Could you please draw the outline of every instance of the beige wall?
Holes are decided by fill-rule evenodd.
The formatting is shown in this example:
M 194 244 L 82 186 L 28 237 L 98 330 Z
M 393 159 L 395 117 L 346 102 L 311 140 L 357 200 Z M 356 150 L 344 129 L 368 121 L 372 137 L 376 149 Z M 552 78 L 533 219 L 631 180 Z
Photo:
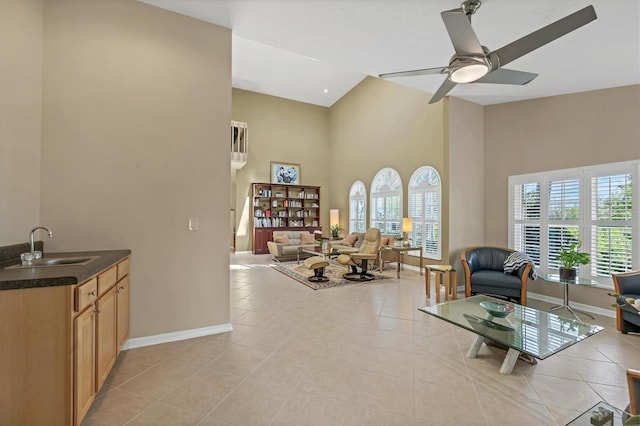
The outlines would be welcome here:
M 53 228 L 55 236 L 44 245 L 47 250 L 88 250 L 127 248 L 132 249 L 131 338 L 229 323 L 229 274 L 228 239 L 228 210 L 230 180 L 229 157 L 229 125 L 231 118 L 231 31 L 131 0 L 59 0 L 44 3 L 44 52 L 42 146 L 42 223 Z M 199 232 L 189 232 L 186 225 L 189 217 L 199 217 Z
M 330 165 L 332 160 L 329 154 L 329 112 L 327 108 L 237 89 L 233 89 L 233 97 L 232 120 L 248 122 L 249 134 L 249 152 L 247 164 L 236 175 L 235 200 L 237 232 L 236 251 L 252 251 L 251 220 L 250 198 L 252 182 L 270 182 L 270 161 L 276 161 L 301 164 L 301 185 L 321 186 L 321 224 L 327 237 L 329 230 L 329 221 L 328 210 L 330 206 Z
M 513 175 L 629 160 L 640 158 L 640 86 L 630 86 L 496 105 L 485 107 L 485 227 L 485 243 L 506 246 L 508 241 L 508 176 Z M 604 290 L 582 288 L 571 293 L 572 300 L 597 306 L 609 307 L 610 301 Z M 562 298 L 562 286 L 539 282 L 532 284 L 530 291 Z
M 363 180 L 369 193 L 374 175 L 384 167 L 393 167 L 401 176 L 404 194 L 403 216 L 407 215 L 407 192 L 408 182 L 413 172 L 421 166 L 432 166 L 438 171 L 442 179 L 444 188 L 448 187 L 448 167 L 444 158 L 444 116 L 442 103 L 428 105 L 429 94 L 391 82 L 375 78 L 368 77 L 330 108 L 330 120 L 331 161 L 329 169 L 331 174 L 331 207 L 340 209 L 341 227 L 348 231 L 348 195 L 352 184 L 358 180 Z M 443 205 L 443 228 L 448 230 L 448 209 Z M 443 254 L 446 258 L 447 247 L 443 245 Z
M 447 159 L 449 166 L 449 186 L 448 190 L 449 226 L 448 238 L 450 261 L 459 272 L 457 276 L 459 285 L 464 285 L 464 278 L 460 261 L 460 253 L 463 248 L 484 244 L 484 175 L 485 171 L 484 154 L 484 107 L 455 98 L 448 98 L 444 100 L 448 105 L 447 123 L 446 128 L 448 130 Z
M 40 221 L 40 160 L 42 69 L 42 14 L 43 7 L 42 0 L 1 0 L 0 5 L 0 246 L 28 242 L 29 231 Z

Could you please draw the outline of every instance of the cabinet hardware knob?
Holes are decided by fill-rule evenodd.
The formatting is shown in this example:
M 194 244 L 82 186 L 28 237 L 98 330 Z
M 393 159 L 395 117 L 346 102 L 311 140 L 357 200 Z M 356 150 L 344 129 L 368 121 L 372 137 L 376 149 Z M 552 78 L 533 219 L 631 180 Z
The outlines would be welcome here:
M 120 285 L 119 290 L 124 290 L 124 288 L 125 287 L 121 286 Z
M 101 309 L 95 309 L 94 312 L 97 313 L 101 313 Z
M 88 294 L 92 296 L 93 296 L 97 295 L 97 291 L 95 290 L 92 291 L 88 293 Z

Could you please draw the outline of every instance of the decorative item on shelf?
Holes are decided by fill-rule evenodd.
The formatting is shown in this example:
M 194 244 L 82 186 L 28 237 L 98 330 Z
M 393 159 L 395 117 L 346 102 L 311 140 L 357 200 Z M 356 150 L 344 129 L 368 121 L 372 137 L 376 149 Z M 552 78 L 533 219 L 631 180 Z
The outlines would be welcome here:
M 587 265 L 590 261 L 590 254 L 585 252 L 580 252 L 579 249 L 582 244 L 579 240 L 577 242 L 570 244 L 568 248 L 560 251 L 558 255 L 561 265 L 559 269 L 560 280 L 575 281 L 577 276 L 577 266 L 582 265 Z
M 325 238 L 322 234 L 322 231 L 318 230 L 314 230 L 314 234 L 316 237 L 316 241 L 321 247 L 321 251 L 326 254 L 329 250 L 330 242 L 329 244 L 329 239 Z
M 339 225 L 339 210 L 337 209 L 330 209 L 330 228 L 332 236 L 332 238 L 336 239 L 339 237 L 339 233 L 342 229 Z
M 514 312 L 514 307 L 512 304 L 500 302 L 482 301 L 479 305 L 488 312 L 492 316 L 496 318 L 503 318 Z
M 410 244 L 410 240 L 408 237 L 408 233 L 412 232 L 413 229 L 412 220 L 411 218 L 403 218 L 402 221 L 403 241 L 403 245 L 407 248 Z
M 631 416 L 627 418 L 628 419 L 624 422 L 624 426 L 633 426 L 640 425 L 640 415 L 631 415 Z
M 613 426 L 613 411 L 608 410 L 602 407 L 601 407 L 596 410 L 592 411 L 590 421 L 591 424 L 595 426 Z

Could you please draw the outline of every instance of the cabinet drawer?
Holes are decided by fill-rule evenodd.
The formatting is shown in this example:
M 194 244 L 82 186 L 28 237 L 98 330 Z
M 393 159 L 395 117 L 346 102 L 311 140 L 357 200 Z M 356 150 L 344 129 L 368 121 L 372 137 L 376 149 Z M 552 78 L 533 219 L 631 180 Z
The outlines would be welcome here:
M 129 274 L 130 262 L 128 258 L 118 263 L 117 268 L 117 280 L 119 281 L 125 276 Z
M 102 273 L 98 275 L 97 279 L 98 293 L 100 295 L 104 294 L 108 289 L 116 283 L 117 279 L 117 265 L 115 265 Z
M 75 311 L 79 312 L 89 305 L 95 302 L 97 298 L 97 280 L 98 279 L 94 278 L 79 286 L 75 290 Z

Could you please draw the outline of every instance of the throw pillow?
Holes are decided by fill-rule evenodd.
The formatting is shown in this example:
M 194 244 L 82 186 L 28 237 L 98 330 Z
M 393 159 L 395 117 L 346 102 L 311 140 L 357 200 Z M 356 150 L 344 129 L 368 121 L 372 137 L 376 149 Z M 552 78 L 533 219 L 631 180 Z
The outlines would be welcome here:
M 274 235 L 273 238 L 274 242 L 282 244 L 289 245 L 290 243 L 290 241 L 287 235 Z
M 345 246 L 353 247 L 358 238 L 358 236 L 356 235 L 350 234 L 343 239 L 343 243 L 341 243 Z
M 381 238 L 380 246 L 381 245 L 385 246 L 389 244 L 389 239 L 388 237 L 385 237 Z
M 300 234 L 301 244 L 315 244 L 315 236 L 312 234 L 308 234 L 302 233 Z

